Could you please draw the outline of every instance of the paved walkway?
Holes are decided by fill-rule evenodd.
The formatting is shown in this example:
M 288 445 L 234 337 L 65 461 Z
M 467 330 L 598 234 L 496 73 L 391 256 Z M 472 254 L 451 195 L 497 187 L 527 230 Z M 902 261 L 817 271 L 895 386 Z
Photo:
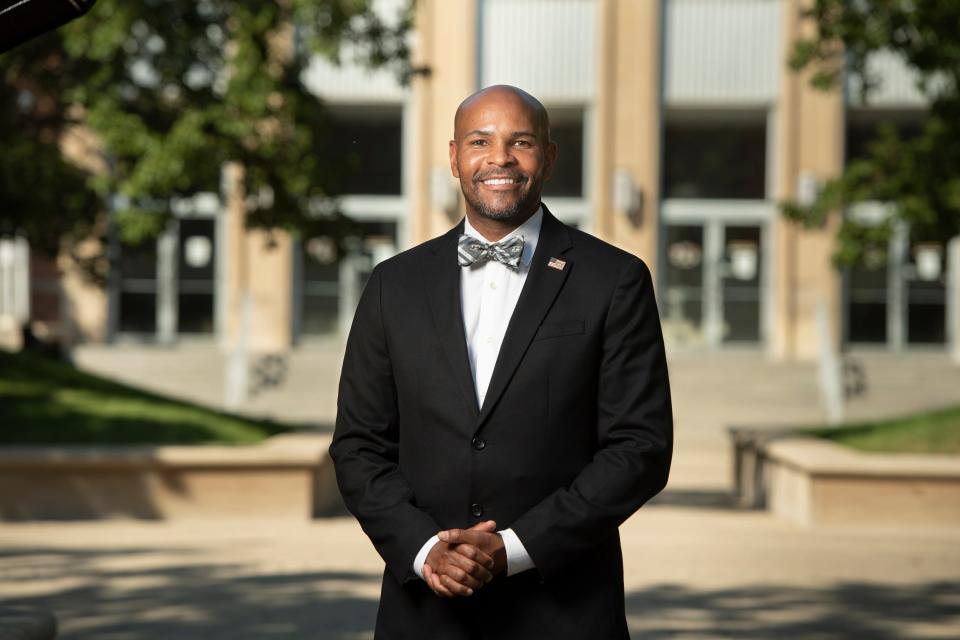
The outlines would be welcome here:
M 725 431 L 727 424 L 779 425 L 820 420 L 813 365 L 777 365 L 750 351 L 670 356 L 677 420 L 676 462 L 670 485 L 659 501 L 641 511 L 622 526 L 629 621 L 636 638 L 956 638 L 960 623 L 960 549 L 956 530 L 798 528 L 765 514 L 728 509 L 729 460 Z M 347 517 L 300 523 L 228 522 L 137 523 L 123 522 L 4 524 L 0 529 L 0 599 L 46 606 L 59 616 L 63 638 L 103 640 L 370 638 L 382 564 L 356 524 Z M 179 396 L 216 405 L 222 397 L 223 358 L 208 344 L 170 349 L 127 347 L 117 349 L 87 348 L 77 354 L 80 365 Z M 960 369 L 938 355 L 893 356 L 878 353 L 863 355 L 871 392 L 848 407 L 853 418 L 901 413 L 960 401 Z M 287 385 L 251 400 L 245 411 L 324 426 L 332 421 L 340 347 L 335 343 L 318 343 L 301 349 L 291 358 Z

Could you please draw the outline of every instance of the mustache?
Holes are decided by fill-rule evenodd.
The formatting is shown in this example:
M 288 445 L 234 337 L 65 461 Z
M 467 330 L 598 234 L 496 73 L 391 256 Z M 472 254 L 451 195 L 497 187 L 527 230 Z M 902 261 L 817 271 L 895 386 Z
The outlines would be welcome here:
M 493 177 L 504 178 L 508 178 L 519 181 L 527 181 L 527 176 L 519 171 L 498 169 L 478 174 L 473 177 L 473 182 L 476 183 Z

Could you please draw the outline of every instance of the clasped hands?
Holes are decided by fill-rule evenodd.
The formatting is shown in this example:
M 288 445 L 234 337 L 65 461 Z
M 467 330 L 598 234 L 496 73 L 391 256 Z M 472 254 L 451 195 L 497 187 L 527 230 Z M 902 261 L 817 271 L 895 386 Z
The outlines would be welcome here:
M 506 571 L 506 552 L 502 538 L 496 531 L 496 523 L 490 519 L 467 529 L 450 529 L 438 533 L 439 540 L 429 552 L 423 566 L 423 577 L 428 586 L 440 597 L 451 598 L 459 596 L 470 596 L 497 575 Z

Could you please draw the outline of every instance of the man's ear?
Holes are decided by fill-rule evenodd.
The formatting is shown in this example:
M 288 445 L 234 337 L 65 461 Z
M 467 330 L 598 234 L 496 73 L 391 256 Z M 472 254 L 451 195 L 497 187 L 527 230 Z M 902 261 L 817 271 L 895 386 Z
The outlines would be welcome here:
M 549 180 L 552 176 L 553 171 L 558 153 L 558 147 L 556 143 L 552 141 L 548 143 L 548 144 L 545 150 L 545 160 L 544 181 Z
M 457 146 L 455 140 L 450 140 L 448 145 L 450 166 L 453 177 L 460 179 L 459 172 L 457 161 Z

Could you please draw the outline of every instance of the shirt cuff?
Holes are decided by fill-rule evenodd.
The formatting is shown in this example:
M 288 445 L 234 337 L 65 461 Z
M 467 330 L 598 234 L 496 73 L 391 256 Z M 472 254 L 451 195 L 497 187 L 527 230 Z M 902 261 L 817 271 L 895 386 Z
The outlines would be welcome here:
M 507 570 L 506 575 L 511 576 L 536 567 L 535 564 L 520 540 L 513 530 L 509 528 L 498 532 L 503 541 L 507 559 Z
M 413 563 L 413 569 L 417 576 L 423 579 L 423 567 L 430 551 L 439 540 L 438 536 L 434 535 L 424 544 L 416 556 Z

